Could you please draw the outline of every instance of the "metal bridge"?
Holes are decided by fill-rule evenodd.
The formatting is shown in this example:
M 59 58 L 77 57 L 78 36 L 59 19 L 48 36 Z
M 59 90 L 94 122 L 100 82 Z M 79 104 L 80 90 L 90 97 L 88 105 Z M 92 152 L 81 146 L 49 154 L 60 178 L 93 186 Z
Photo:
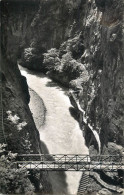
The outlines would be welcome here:
M 80 155 L 67 154 L 61 155 L 63 154 L 22 154 L 24 155 L 19 155 L 18 154 L 17 159 L 14 163 L 14 167 L 18 168 L 20 167 L 28 169 L 38 169 L 46 171 L 91 171 L 100 170 L 112 172 L 119 170 L 124 170 L 124 157 L 122 156 L 113 156 L 115 155 L 109 156 L 104 155 L 94 156 L 84 155 L 80 154 Z

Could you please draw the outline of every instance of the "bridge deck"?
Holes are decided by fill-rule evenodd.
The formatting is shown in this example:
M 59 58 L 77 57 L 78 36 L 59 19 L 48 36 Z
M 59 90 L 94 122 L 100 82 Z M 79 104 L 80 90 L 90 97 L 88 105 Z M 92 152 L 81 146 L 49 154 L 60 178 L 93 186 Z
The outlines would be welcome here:
M 65 163 L 61 163 L 51 162 L 52 163 L 46 162 L 16 162 L 16 165 L 23 167 L 21 168 L 32 169 L 37 169 L 48 170 L 57 171 L 55 170 L 64 171 L 87 171 L 100 170 L 111 171 L 124 170 L 124 165 L 120 165 L 106 164 L 88 164 L 90 165 L 85 164 L 81 163 L 83 164 L 67 163 L 69 164 Z
M 18 156 L 17 160 L 18 161 L 14 162 L 14 166 L 19 167 L 21 166 L 22 168 L 31 169 L 36 169 L 56 171 L 85 171 L 102 170 L 111 171 L 124 170 L 124 160 L 123 156 L 105 156 L 103 155 L 99 156 L 79 155 L 51 155 L 47 154 L 41 155 L 34 155 L 30 154 L 28 155 L 22 155 Z

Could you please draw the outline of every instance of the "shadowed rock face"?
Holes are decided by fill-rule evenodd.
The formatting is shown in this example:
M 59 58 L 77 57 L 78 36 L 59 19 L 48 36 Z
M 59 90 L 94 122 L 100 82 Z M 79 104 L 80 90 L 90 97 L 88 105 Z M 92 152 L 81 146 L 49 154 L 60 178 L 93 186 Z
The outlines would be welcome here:
M 123 51 L 123 17 L 123 3 L 121 0 L 120 2 L 116 1 L 112 1 L 111 7 L 108 3 L 105 7 L 105 11 L 103 12 L 102 21 L 101 19 L 102 28 L 102 32 L 101 51 L 103 58 L 103 71 L 101 79 L 101 91 L 103 106 L 103 118 L 104 116 L 102 131 L 101 130 L 102 138 L 104 134 L 104 138 L 108 136 L 108 140 L 124 146 L 124 139 L 123 134 L 124 122 L 123 124 L 124 116 L 124 112 L 123 108 L 124 104 L 124 76 L 123 78 L 124 73 L 124 69 L 123 64 L 124 60 Z M 108 121 L 107 123 L 105 122 Z
M 4 109 L 3 115 L 3 119 L 5 136 L 7 145 L 7 150 L 21 154 L 30 153 L 42 153 L 42 149 L 38 130 L 37 130 L 33 120 L 32 115 L 29 109 L 28 105 L 30 98 L 27 85 L 26 78 L 21 75 L 17 65 L 17 60 L 19 56 L 24 45 L 28 43 L 28 39 L 30 36 L 29 27 L 35 12 L 38 4 L 34 4 L 34 1 L 29 3 L 13 1 L 1 1 L 0 5 L 2 16 L 1 20 L 2 26 L 2 37 L 1 35 L 2 49 L 1 53 L 2 58 L 0 59 L 2 63 L 1 71 L 2 73 L 2 97 L 3 111 Z M 39 181 L 35 178 L 37 173 L 33 172 L 31 174 L 31 180 L 34 184 L 37 191 L 40 191 L 41 194 L 48 193 L 52 192 L 52 188 L 47 175 L 43 173 L 39 173 Z M 29 36 L 27 39 L 26 31 Z M 25 41 L 23 41 L 25 36 Z M 39 187 L 42 186 L 42 189 Z
M 1 21 L 2 25 L 2 38 L 1 36 L 2 44 L 2 73 L 4 76 L 2 81 L 3 93 L 4 124 L 5 132 L 8 145 L 9 149 L 14 152 L 23 153 L 34 152 L 39 153 L 40 151 L 39 135 L 32 118 L 28 105 L 30 97 L 29 95 L 27 83 L 25 77 L 21 76 L 20 72 L 17 66 L 17 61 L 19 53 L 19 45 L 22 41 L 24 37 L 24 31 L 26 31 L 31 19 L 30 16 L 23 24 L 23 20 L 27 18 L 27 11 L 28 5 L 21 5 L 23 4 L 18 5 L 17 1 L 13 1 L 9 2 L 6 1 L 1 3 L 2 17 Z M 31 148 L 27 146 L 27 148 L 24 147 L 25 143 L 25 135 L 31 142 Z M 27 123 L 23 128 L 19 130 L 19 126 L 17 125 L 25 121 Z M 14 121 L 14 117 L 15 115 L 20 118 Z M 11 111 L 8 114 L 7 111 Z
M 100 10 L 97 0 L 96 3 L 93 0 L 91 4 L 86 3 L 86 13 L 83 20 L 83 26 L 82 33 L 83 39 L 82 43 L 83 43 L 85 49 L 81 59 L 82 64 L 85 65 L 87 71 L 88 71 L 89 78 L 86 83 L 82 81 L 82 91 L 79 96 L 80 103 L 83 109 L 85 110 L 90 122 L 93 126 L 100 134 L 102 145 L 106 145 L 109 141 L 114 142 L 123 146 L 124 140 L 123 134 L 123 130 L 122 130 L 124 126 L 123 122 L 124 118 L 123 105 L 124 91 L 124 82 L 123 53 L 123 1 L 111 1 L 111 5 L 108 1 L 99 1 L 100 6 L 104 5 L 104 9 Z M 86 140 L 88 136 L 88 131 L 85 126 L 86 133 L 87 131 Z M 90 144 L 94 144 L 93 142 Z

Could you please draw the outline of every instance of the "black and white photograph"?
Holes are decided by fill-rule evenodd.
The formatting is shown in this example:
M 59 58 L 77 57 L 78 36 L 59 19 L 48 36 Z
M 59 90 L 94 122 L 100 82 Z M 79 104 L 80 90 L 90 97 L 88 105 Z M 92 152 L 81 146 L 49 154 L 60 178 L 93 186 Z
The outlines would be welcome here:
M 0 0 L 0 91 L 0 195 L 110 195 L 124 195 L 124 0 Z

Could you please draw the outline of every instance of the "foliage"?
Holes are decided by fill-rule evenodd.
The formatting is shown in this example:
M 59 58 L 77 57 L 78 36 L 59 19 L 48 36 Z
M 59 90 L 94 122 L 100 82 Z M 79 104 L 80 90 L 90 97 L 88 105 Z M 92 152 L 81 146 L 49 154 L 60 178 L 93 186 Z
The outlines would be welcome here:
M 82 88 L 81 84 L 82 85 L 87 82 L 88 78 L 89 79 L 87 70 L 86 69 L 86 65 L 81 63 L 81 58 L 82 54 L 84 51 L 84 47 L 82 39 L 82 33 L 80 32 L 79 34 L 75 34 L 73 38 L 70 38 L 66 41 L 62 43 L 59 49 L 53 48 L 49 50 L 48 51 L 48 52 L 44 54 L 44 59 L 43 63 L 44 67 L 47 67 L 47 71 L 49 72 L 49 76 L 50 76 L 53 78 L 55 78 L 62 83 L 66 83 L 69 84 L 72 79 L 75 83 L 75 87 L 80 84 L 79 88 Z M 75 25 L 75 21 L 72 27 L 72 28 L 72 30 Z M 80 81 L 79 79 L 80 77 Z
M 43 57 L 42 52 L 45 52 L 44 48 L 40 47 L 39 49 L 39 44 L 37 44 L 38 45 L 37 48 L 33 47 L 25 48 L 23 53 L 22 56 L 20 63 L 21 64 L 24 66 L 29 67 L 27 68 L 31 67 L 29 68 L 41 70 L 42 68 Z M 36 42 L 34 41 L 30 44 L 33 46 L 35 46 L 36 45 Z
M 47 69 L 48 71 L 52 71 L 60 73 L 62 72 L 64 75 L 68 75 L 70 78 L 70 80 L 78 78 L 85 69 L 83 65 L 83 64 L 80 63 L 74 59 L 73 60 L 72 53 L 70 52 L 65 53 L 67 54 L 62 55 L 62 58 L 59 57 L 59 53 L 57 49 L 53 48 L 53 49 L 48 50 L 48 52 L 44 54 L 44 66 L 48 68 Z
M 80 76 L 82 71 L 83 71 L 83 64 L 82 64 L 78 62 L 74 59 L 72 58 L 71 53 L 68 52 L 68 53 L 62 56 L 62 60 L 61 61 L 63 69 L 63 72 L 67 73 L 65 74 L 70 74 L 70 78 L 71 80 L 74 79 L 78 78 Z
M 13 124 L 17 126 L 17 130 L 19 131 L 23 129 L 23 126 L 24 128 L 27 124 L 25 121 L 21 122 L 19 122 L 20 119 L 16 114 L 14 115 L 13 116 L 11 111 L 7 111 L 8 116 L 7 120 L 8 120 Z
M 24 56 L 23 56 L 26 63 L 30 63 L 34 60 L 35 56 L 35 49 L 31 47 L 30 48 L 26 48 L 24 51 Z
M 30 181 L 28 177 L 29 175 L 28 171 L 26 169 L 19 167 L 21 168 L 17 168 L 19 169 L 14 168 L 14 163 L 13 163 L 15 159 L 17 154 L 13 154 L 12 152 L 8 152 L 8 154 L 4 154 L 6 153 L 5 149 L 5 145 L 0 145 L 0 193 L 7 194 L 25 194 L 29 192 L 32 192 L 33 194 L 34 188 L 34 187 Z
M 61 63 L 59 57 L 59 53 L 57 49 L 53 48 L 47 51 L 49 52 L 45 53 L 44 54 L 44 62 L 43 60 L 44 65 L 47 69 L 47 70 L 51 71 L 49 70 L 61 71 Z

